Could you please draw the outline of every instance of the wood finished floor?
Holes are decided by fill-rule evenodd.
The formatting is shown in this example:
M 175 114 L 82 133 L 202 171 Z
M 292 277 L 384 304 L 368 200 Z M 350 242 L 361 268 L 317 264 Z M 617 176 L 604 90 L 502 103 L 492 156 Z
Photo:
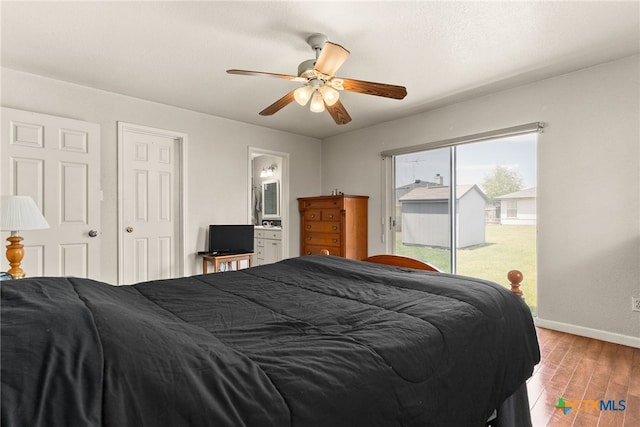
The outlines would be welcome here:
M 542 360 L 527 383 L 533 427 L 562 426 L 588 427 L 595 426 L 633 427 L 640 426 L 640 349 L 587 338 L 541 328 L 537 328 Z M 567 401 L 590 400 L 612 400 L 616 402 L 616 408 L 620 409 L 619 400 L 625 400 L 625 411 L 595 410 L 586 402 L 581 404 L 578 410 L 569 410 L 566 415 L 555 407 L 560 396 Z

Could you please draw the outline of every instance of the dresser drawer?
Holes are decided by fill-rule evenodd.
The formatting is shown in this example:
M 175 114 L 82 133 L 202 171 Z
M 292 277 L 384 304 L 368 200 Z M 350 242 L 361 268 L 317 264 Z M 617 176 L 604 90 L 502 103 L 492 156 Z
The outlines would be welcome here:
M 305 210 L 303 213 L 303 219 L 306 221 L 320 221 L 322 217 L 322 210 L 318 209 L 308 209 L 310 210 Z
M 321 215 L 322 221 L 339 221 L 340 217 L 340 209 L 324 209 L 321 211 Z
M 340 234 L 334 233 L 321 233 L 305 232 L 303 237 L 306 245 L 313 245 L 340 246 Z
M 340 249 L 339 247 L 322 246 L 310 245 L 305 245 L 301 255 L 318 255 L 323 254 L 323 250 L 329 252 L 329 255 L 341 256 Z
M 311 221 L 304 224 L 304 231 L 307 232 L 333 233 L 339 233 L 341 224 L 340 222 L 320 221 Z
M 272 229 L 256 228 L 254 232 L 254 238 L 276 239 L 280 240 L 281 238 L 282 230 L 280 229 Z
M 305 221 L 340 221 L 340 209 L 309 209 L 304 211 L 303 215 Z
M 303 200 L 303 206 L 305 209 L 310 208 L 330 208 L 334 207 L 338 208 L 342 207 L 342 200 L 340 197 L 330 198 L 325 197 L 323 198 L 308 200 Z
M 264 234 L 264 238 L 266 239 L 281 240 L 281 230 L 263 230 Z

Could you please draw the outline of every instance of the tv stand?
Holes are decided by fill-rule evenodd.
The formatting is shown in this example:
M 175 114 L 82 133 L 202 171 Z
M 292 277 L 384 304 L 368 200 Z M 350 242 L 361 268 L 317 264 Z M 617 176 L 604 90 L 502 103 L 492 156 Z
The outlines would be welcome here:
M 224 264 L 231 267 L 232 263 L 235 263 L 235 270 L 240 270 L 240 261 L 247 261 L 249 267 L 253 267 L 253 252 L 245 252 L 247 253 L 227 254 L 210 254 L 212 253 L 200 254 L 203 258 L 203 274 L 208 274 L 208 264 L 209 262 L 213 263 L 213 272 L 220 272 L 220 266 Z

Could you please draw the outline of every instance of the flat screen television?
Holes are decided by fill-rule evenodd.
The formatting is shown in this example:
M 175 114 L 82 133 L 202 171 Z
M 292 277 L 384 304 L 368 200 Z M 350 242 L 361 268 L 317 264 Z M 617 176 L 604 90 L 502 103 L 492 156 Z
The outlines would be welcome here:
M 208 253 L 227 254 L 253 252 L 254 248 L 254 225 L 209 225 L 209 242 Z

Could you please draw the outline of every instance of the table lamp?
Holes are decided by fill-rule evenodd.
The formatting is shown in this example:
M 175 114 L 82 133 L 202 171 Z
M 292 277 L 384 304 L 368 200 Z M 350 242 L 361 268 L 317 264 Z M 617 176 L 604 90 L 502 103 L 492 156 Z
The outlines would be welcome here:
M 0 204 L 0 230 L 5 231 L 10 231 L 11 235 L 7 239 L 10 243 L 7 247 L 6 256 L 11 267 L 8 272 L 16 279 L 22 278 L 26 275 L 20 266 L 24 255 L 23 245 L 20 242 L 24 239 L 17 234 L 21 231 L 49 228 L 49 225 L 44 217 L 31 197 L 27 196 L 2 196 Z

